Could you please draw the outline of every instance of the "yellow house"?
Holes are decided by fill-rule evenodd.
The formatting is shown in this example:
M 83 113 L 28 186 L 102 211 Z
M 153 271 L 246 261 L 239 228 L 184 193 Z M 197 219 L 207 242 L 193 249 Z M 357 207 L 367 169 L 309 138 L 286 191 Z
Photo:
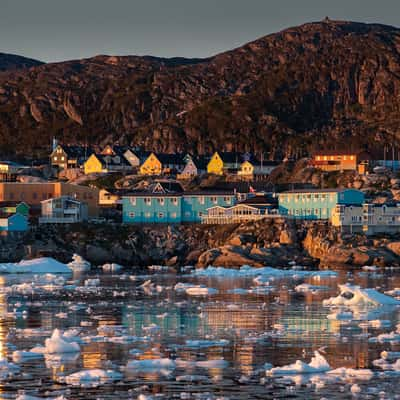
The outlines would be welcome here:
M 92 154 L 84 164 L 84 172 L 85 174 L 98 173 L 103 172 L 103 164 L 96 154 Z
M 140 167 L 139 171 L 141 175 L 161 175 L 162 171 L 162 164 L 155 154 L 151 153 L 148 157 L 143 163 Z
M 219 152 L 215 152 L 207 165 L 207 173 L 211 174 L 222 175 L 224 167 L 224 163 L 221 157 L 218 153 Z
M 238 175 L 245 176 L 253 176 L 254 172 L 254 168 L 253 164 L 249 161 L 244 161 L 241 165 L 239 170 L 238 171 Z

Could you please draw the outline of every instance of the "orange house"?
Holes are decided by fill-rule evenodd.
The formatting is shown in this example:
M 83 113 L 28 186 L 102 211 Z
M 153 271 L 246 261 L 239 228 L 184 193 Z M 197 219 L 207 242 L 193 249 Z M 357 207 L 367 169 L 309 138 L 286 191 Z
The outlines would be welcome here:
M 332 171 L 353 170 L 357 170 L 357 152 L 327 151 L 321 151 L 314 154 L 311 164 L 315 167 L 325 171 Z

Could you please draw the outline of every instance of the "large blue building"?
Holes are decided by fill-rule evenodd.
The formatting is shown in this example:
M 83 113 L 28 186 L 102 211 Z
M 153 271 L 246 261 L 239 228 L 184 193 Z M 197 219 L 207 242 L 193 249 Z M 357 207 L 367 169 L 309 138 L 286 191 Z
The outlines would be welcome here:
M 206 214 L 209 207 L 220 206 L 225 207 L 234 205 L 237 201 L 233 191 L 200 191 L 184 192 L 179 184 L 167 182 L 158 182 L 143 191 L 135 191 L 123 196 L 122 203 L 122 219 L 123 223 L 161 223 L 176 224 L 184 222 L 193 223 L 201 222 L 202 216 Z
M 352 189 L 308 189 L 304 190 L 294 190 L 281 193 L 278 195 L 279 201 L 279 213 L 293 218 L 314 220 L 317 219 L 329 219 L 333 211 L 338 204 L 358 205 L 363 203 L 365 199 L 364 195 L 361 191 Z

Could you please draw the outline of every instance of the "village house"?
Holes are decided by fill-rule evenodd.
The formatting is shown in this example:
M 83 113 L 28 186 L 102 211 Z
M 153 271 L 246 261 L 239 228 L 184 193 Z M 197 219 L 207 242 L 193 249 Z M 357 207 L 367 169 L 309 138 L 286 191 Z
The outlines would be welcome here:
M 81 168 L 85 162 L 93 152 L 92 148 L 85 146 L 74 146 L 55 144 L 55 145 L 50 156 L 51 165 L 59 169 L 60 170 L 74 168 Z
M 122 197 L 123 211 L 123 223 L 164 223 L 201 222 L 201 218 L 211 206 L 219 205 L 222 206 L 229 206 L 234 204 L 235 198 L 233 192 L 218 192 L 214 191 L 184 192 L 182 188 L 179 184 L 172 182 L 158 182 L 145 190 L 132 192 Z
M 7 202 L 3 201 L 5 202 L 0 202 L 0 212 L 12 214 L 14 213 L 18 213 L 27 217 L 29 217 L 30 208 L 29 205 L 24 202 L 18 202 L 20 203 L 14 202 Z
M 218 175 L 222 175 L 230 171 L 237 171 L 239 168 L 243 160 L 241 153 L 231 152 L 215 152 L 212 156 L 207 165 L 207 173 L 212 174 Z
M 10 161 L 0 161 L 0 181 L 15 181 L 18 173 L 24 166 L 21 165 L 17 163 Z
M 279 204 L 279 214 L 293 218 L 314 220 L 323 219 L 330 219 L 334 210 L 338 204 L 359 205 L 364 202 L 364 195 L 361 191 L 352 189 L 305 189 L 301 190 L 292 190 L 278 194 Z
M 333 211 L 331 219 L 332 225 L 340 228 L 342 232 L 349 233 L 364 233 L 368 235 L 372 235 L 381 233 L 388 234 L 395 234 L 400 232 L 400 203 L 394 203 L 379 204 L 369 203 L 357 204 L 359 205 L 338 204 Z
M 273 170 L 279 165 L 279 162 L 271 161 L 260 161 L 252 157 L 251 159 L 243 161 L 240 165 L 240 167 L 237 173 L 239 176 L 248 177 L 249 179 L 253 179 L 255 175 L 270 175 Z
M 85 175 L 96 173 L 122 172 L 128 172 L 134 170 L 130 164 L 123 155 L 111 155 L 95 154 L 93 153 L 84 164 L 84 171 Z
M 25 232 L 29 229 L 28 217 L 24 215 L 17 213 L 10 213 L 0 212 L 0 235 L 7 235 Z
M 100 153 L 101 155 L 106 156 L 118 156 L 122 157 L 129 163 L 132 168 L 138 168 L 147 158 L 150 154 L 150 152 L 141 151 L 127 146 L 107 145 Z
M 99 211 L 98 202 L 99 197 L 97 188 L 72 184 L 61 182 L 34 182 L 30 183 L 10 182 L 0 182 L 0 203 L 5 201 L 18 202 L 24 202 L 29 205 L 32 211 L 39 210 L 41 209 L 41 201 L 62 196 L 68 196 L 84 202 L 88 204 L 89 216 L 97 216 Z
M 175 172 L 179 173 L 184 169 L 185 165 L 185 155 L 180 154 L 154 153 L 152 152 L 146 159 L 140 167 L 138 172 L 142 175 L 153 175 L 155 176 L 165 174 L 170 174 Z
M 207 209 L 207 213 L 201 219 L 202 223 L 207 224 L 224 224 L 239 223 L 257 220 L 268 217 L 278 216 L 277 215 L 278 202 L 276 197 L 270 194 L 256 194 L 239 203 L 229 207 L 214 206 Z
M 191 179 L 197 176 L 199 176 L 205 173 L 206 173 L 207 167 L 207 160 L 206 158 L 202 156 L 194 157 L 188 156 L 190 157 L 187 157 L 186 163 L 181 173 L 177 175 L 178 180 L 179 179 Z
M 336 171 L 353 170 L 357 170 L 358 160 L 358 152 L 346 151 L 322 150 L 315 153 L 311 162 L 311 165 L 324 171 Z
M 72 223 L 78 223 L 86 221 L 88 218 L 88 208 L 87 204 L 68 196 L 60 196 L 60 197 L 48 199 L 41 202 L 41 216 L 39 219 L 39 224 L 51 223 L 49 224 Z

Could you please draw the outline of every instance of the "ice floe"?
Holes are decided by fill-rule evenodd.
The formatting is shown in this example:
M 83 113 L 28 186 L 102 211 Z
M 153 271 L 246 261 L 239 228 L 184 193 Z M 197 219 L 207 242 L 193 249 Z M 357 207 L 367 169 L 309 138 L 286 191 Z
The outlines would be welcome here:
M 29 260 L 23 260 L 18 263 L 0 263 L 0 273 L 17 274 L 49 274 L 47 273 L 56 274 L 71 274 L 71 269 L 66 265 L 57 261 L 52 258 L 45 257 Z
M 306 363 L 298 359 L 295 363 L 280 367 L 275 367 L 267 370 L 266 373 L 268 375 L 275 376 L 279 376 L 291 374 L 312 374 L 324 372 L 329 371 L 331 368 L 327 361 L 319 352 L 315 351 L 310 363 Z
M 302 278 L 307 277 L 330 278 L 335 278 L 339 275 L 333 271 L 304 271 L 285 269 L 279 269 L 268 267 L 257 268 L 244 265 L 238 269 L 234 269 L 221 267 L 216 267 L 210 266 L 205 269 L 197 269 L 190 274 L 197 276 L 229 278 L 249 277 L 264 276 L 268 276 L 278 278 Z
M 78 343 L 73 341 L 75 336 L 63 334 L 59 329 L 55 329 L 51 337 L 46 339 L 45 342 L 44 352 L 48 354 L 61 353 L 73 353 L 80 352 L 80 347 Z
M 323 306 L 372 306 L 395 305 L 399 305 L 400 301 L 381 293 L 374 289 L 363 289 L 358 286 L 355 286 L 347 284 L 339 285 L 340 293 L 338 296 L 323 300 Z
M 91 266 L 91 264 L 78 254 L 73 254 L 71 262 L 67 264 L 69 268 L 76 272 L 86 272 L 90 270 Z
M 107 263 L 102 266 L 102 270 L 105 272 L 115 273 L 121 271 L 123 267 L 121 265 L 114 263 Z
M 118 380 L 122 379 L 122 374 L 118 372 L 112 370 L 92 369 L 87 370 L 83 370 L 69 375 L 65 377 L 65 382 L 70 385 L 75 386 L 91 387 L 95 387 L 107 383 L 111 383 Z

